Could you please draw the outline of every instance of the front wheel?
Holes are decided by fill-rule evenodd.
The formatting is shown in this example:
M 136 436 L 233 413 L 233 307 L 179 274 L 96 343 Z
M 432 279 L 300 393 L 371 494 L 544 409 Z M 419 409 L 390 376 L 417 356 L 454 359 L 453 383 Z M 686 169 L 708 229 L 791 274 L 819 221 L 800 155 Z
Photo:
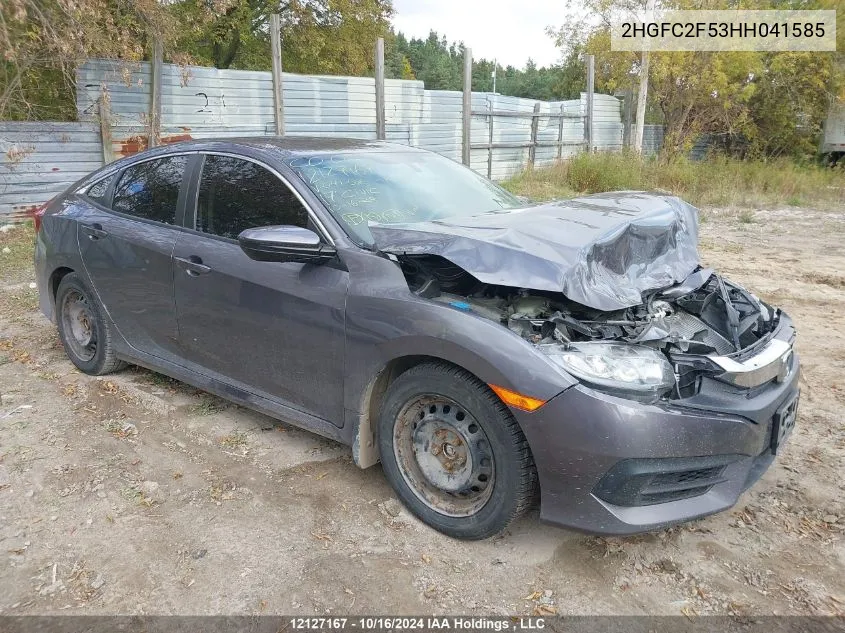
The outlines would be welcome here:
M 509 410 L 486 385 L 465 371 L 446 363 L 426 363 L 412 368 L 397 378 L 388 389 L 379 419 L 379 446 L 384 472 L 397 494 L 411 512 L 430 526 L 452 537 L 464 539 L 481 539 L 497 534 L 529 508 L 536 496 L 537 484 L 536 471 L 526 439 Z

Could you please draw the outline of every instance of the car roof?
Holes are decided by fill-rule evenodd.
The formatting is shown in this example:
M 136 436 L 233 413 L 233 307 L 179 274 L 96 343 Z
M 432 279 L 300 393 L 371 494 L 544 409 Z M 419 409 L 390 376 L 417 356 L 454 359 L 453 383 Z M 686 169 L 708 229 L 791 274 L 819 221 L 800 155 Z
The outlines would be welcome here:
M 286 156 L 309 155 L 320 153 L 345 152 L 417 152 L 424 151 L 405 145 L 373 140 L 337 137 L 281 136 L 257 136 L 253 137 L 227 137 L 199 139 L 165 145 L 175 150 L 184 150 L 190 148 L 198 149 L 209 146 L 219 149 L 221 145 L 232 145 L 276 152 Z
M 128 155 L 108 164 L 77 181 L 68 190 L 75 190 L 93 183 L 108 173 L 114 173 L 138 162 L 186 151 L 196 151 L 223 152 L 239 148 L 246 150 L 252 149 L 276 155 L 283 160 L 300 155 L 307 156 L 322 153 L 432 153 L 425 150 L 401 144 L 374 140 L 334 137 L 283 136 L 254 136 L 250 137 L 224 137 L 195 139 L 164 144 Z

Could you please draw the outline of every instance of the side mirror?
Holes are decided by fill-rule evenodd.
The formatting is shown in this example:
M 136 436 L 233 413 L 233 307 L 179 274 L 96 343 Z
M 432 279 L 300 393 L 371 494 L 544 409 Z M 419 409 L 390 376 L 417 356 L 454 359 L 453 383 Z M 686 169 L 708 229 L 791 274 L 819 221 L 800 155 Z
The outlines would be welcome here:
M 324 243 L 314 231 L 296 226 L 269 226 L 244 230 L 238 237 L 238 241 L 241 248 L 249 258 L 257 261 L 274 262 L 290 262 L 320 264 L 327 262 L 336 256 L 336 249 L 332 246 Z

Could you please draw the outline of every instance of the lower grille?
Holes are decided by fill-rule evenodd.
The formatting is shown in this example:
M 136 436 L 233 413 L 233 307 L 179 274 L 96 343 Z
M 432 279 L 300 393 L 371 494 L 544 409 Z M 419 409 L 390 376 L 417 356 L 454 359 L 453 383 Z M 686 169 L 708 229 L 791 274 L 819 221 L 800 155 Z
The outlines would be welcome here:
M 724 481 L 722 475 L 727 465 L 742 457 L 734 455 L 687 458 L 643 459 L 631 459 L 621 461 L 608 471 L 593 491 L 595 496 L 614 505 L 627 506 L 645 506 L 699 496 L 706 493 L 715 485 Z
M 673 486 L 685 484 L 695 485 L 700 482 L 709 480 L 720 476 L 725 466 L 714 466 L 714 467 L 669 473 L 664 473 L 656 475 L 652 481 L 652 486 Z
M 651 505 L 684 499 L 702 495 L 707 493 L 712 487 L 712 485 L 690 489 L 667 491 L 656 493 L 642 493 L 640 497 L 638 505 L 642 506 Z

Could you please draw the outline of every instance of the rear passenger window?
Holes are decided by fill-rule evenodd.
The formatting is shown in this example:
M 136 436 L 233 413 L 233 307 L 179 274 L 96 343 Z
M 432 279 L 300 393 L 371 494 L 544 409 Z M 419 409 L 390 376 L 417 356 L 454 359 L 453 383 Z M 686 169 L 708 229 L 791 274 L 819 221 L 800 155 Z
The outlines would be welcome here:
M 228 156 L 206 155 L 200 182 L 197 204 L 197 220 L 196 229 L 203 232 L 234 239 L 245 229 L 274 225 L 292 225 L 306 228 L 308 224 L 308 213 L 291 189 L 275 175 L 256 163 Z
M 115 186 L 112 203 L 112 208 L 117 211 L 141 218 L 169 224 L 175 224 L 177 203 L 180 187 L 187 162 L 187 156 L 173 156 L 143 162 L 127 168 L 123 173 Z
M 88 188 L 84 195 L 100 204 L 105 205 L 107 204 L 106 195 L 109 185 L 113 179 L 113 175 L 111 175 L 88 187 Z

